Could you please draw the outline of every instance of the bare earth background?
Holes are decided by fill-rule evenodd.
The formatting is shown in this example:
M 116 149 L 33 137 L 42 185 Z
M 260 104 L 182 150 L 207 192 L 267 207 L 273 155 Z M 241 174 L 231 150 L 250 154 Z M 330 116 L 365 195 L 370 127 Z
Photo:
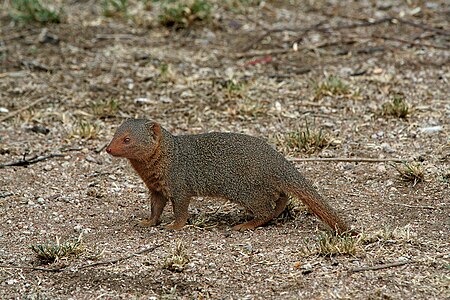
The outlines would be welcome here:
M 3 1 L 0 19 L 0 164 L 40 155 L 64 154 L 32 165 L 0 168 L 0 298 L 45 299 L 65 298 L 82 299 L 158 298 L 269 299 L 450 299 L 449 121 L 450 117 L 449 86 L 449 9 L 447 1 L 235 1 L 214 1 L 208 20 L 177 31 L 158 23 L 158 2 L 144 7 L 143 1 L 130 1 L 127 15 L 103 17 L 100 1 L 63 1 L 65 16 L 61 24 L 17 24 L 8 15 L 10 1 Z M 317 243 L 323 229 L 319 220 L 298 206 L 292 218 L 282 218 L 252 232 L 231 232 L 230 227 L 246 218 L 245 210 L 229 203 L 203 199 L 192 202 L 190 225 L 175 233 L 158 226 L 150 229 L 136 226 L 150 211 L 145 187 L 125 160 L 111 158 L 102 150 L 124 118 L 141 117 L 157 120 L 176 135 L 215 131 L 234 131 L 263 137 L 272 142 L 306 125 L 324 129 L 334 141 L 328 149 L 314 153 L 295 152 L 282 141 L 275 144 L 289 157 L 345 157 L 396 158 L 415 160 L 425 171 L 425 181 L 414 184 L 402 180 L 392 163 L 316 162 L 296 162 L 298 169 L 311 179 L 325 197 L 357 229 L 376 238 L 358 245 L 355 255 L 306 255 L 302 248 Z M 41 263 L 29 246 L 78 238 L 82 234 L 82 254 L 47 265 Z M 411 107 L 407 119 L 381 115 L 383 103 L 391 101 L 394 94 L 401 94 Z M 315 85 L 335 75 L 348 85 L 348 93 L 317 96 Z M 86 264 L 124 257 L 156 244 L 157 248 L 116 263 L 79 268 Z M 352 272 L 356 268 L 380 265 L 394 262 L 405 263 L 396 267 Z M 168 267 L 178 246 L 185 250 L 177 253 L 184 261 L 179 269 Z M 12 267 L 68 267 L 59 273 Z M 163 225 L 172 221 L 172 213 L 169 205 L 163 215 Z M 391 20 L 373 24 L 374 20 L 395 17 L 407 22 Z M 10 117 L 7 115 L 34 104 Z

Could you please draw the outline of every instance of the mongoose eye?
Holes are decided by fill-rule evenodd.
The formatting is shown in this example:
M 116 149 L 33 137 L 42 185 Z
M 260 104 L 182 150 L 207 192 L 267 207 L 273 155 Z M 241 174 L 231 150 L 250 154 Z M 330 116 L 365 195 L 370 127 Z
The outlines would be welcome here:
M 126 145 L 127 144 L 130 142 L 130 138 L 126 137 L 126 139 L 125 137 L 123 141 Z

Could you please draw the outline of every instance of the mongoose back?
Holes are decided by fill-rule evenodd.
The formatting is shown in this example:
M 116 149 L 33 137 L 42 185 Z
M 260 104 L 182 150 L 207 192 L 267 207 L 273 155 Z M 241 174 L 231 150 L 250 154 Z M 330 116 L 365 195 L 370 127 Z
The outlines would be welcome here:
M 150 218 L 140 223 L 145 226 L 156 226 L 168 200 L 172 203 L 175 220 L 167 229 L 181 229 L 187 222 L 190 199 L 195 196 L 206 196 L 224 198 L 243 206 L 253 214 L 253 219 L 245 223 L 234 226 L 234 230 L 252 229 L 265 224 L 280 214 L 285 208 L 290 194 L 298 197 L 328 226 L 339 233 L 347 232 L 349 228 L 337 215 L 333 208 L 326 203 L 309 182 L 296 170 L 294 166 L 262 139 L 243 134 L 214 132 L 203 134 L 174 136 L 154 121 L 143 119 L 132 119 L 124 122 L 117 130 L 106 151 L 113 156 L 127 158 L 133 167 L 145 183 L 151 193 L 151 213 Z

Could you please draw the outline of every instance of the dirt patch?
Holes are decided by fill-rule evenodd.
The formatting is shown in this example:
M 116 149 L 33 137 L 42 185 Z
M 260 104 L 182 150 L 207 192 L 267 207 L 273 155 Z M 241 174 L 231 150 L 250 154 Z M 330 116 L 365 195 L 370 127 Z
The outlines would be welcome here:
M 24 166 L 10 166 L 0 169 L 0 298 L 157 298 L 294 299 L 444 299 L 450 297 L 449 246 L 450 219 L 449 194 L 449 60 L 448 9 L 445 2 L 343 2 L 309 1 L 299 4 L 292 1 L 213 1 L 209 19 L 177 30 L 158 24 L 158 5 L 141 10 L 142 1 L 131 1 L 127 14 L 104 18 L 101 6 L 93 1 L 73 1 L 63 7 L 66 15 L 61 24 L 19 24 L 12 22 L 5 9 L 0 15 L 0 165 L 53 153 L 64 155 Z M 264 137 L 291 158 L 399 158 L 415 162 L 424 172 L 424 181 L 414 184 L 403 180 L 391 162 L 296 161 L 297 168 L 316 185 L 334 208 L 368 238 L 359 244 L 355 255 L 320 256 L 304 254 L 304 244 L 317 245 L 324 227 L 298 203 L 292 218 L 282 218 L 252 232 L 234 233 L 229 228 L 247 218 L 245 209 L 223 201 L 204 199 L 191 202 L 189 226 L 178 232 L 169 232 L 161 226 L 146 229 L 136 225 L 149 213 L 150 205 L 145 187 L 126 161 L 111 158 L 102 150 L 124 118 L 143 117 L 156 120 L 175 134 L 221 131 L 239 132 Z M 75 239 L 82 234 L 83 254 L 48 265 L 40 265 L 29 246 L 50 241 Z M 321 150 L 305 152 L 288 144 L 289 133 L 305 131 L 305 127 L 321 129 L 331 140 Z M 116 263 L 87 268 L 76 268 L 84 264 L 124 257 L 152 245 L 162 245 L 155 250 Z M 178 271 L 165 266 L 179 243 L 185 248 L 186 264 Z M 409 105 L 405 119 L 382 110 L 398 96 Z M 352 272 L 356 269 L 404 261 L 405 265 Z M 58 272 L 46 272 L 19 267 L 68 267 Z M 167 208 L 162 217 L 163 225 L 172 222 L 172 210 Z

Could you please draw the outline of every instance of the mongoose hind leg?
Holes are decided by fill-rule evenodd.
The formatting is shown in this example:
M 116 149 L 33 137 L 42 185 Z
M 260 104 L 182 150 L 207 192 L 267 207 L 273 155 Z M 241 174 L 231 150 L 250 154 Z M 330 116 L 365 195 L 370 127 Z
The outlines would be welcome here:
M 188 209 L 190 200 L 189 198 L 186 198 L 182 199 L 172 200 L 173 210 L 175 219 L 173 223 L 164 227 L 168 228 L 166 229 L 176 230 L 180 230 L 186 223 L 188 219 Z
M 265 225 L 267 223 L 273 218 L 273 209 L 271 203 L 270 197 L 266 195 L 255 195 L 254 201 L 248 200 L 242 201 L 242 200 L 238 202 L 246 204 L 246 208 L 252 212 L 254 217 L 253 219 L 247 222 L 241 224 L 235 225 L 232 229 L 236 231 L 252 230 L 259 226 Z
M 155 226 L 159 224 L 160 222 L 160 217 L 167 202 L 167 199 L 161 194 L 156 192 L 152 192 L 151 197 L 151 213 L 150 218 L 142 220 L 140 223 L 141 226 Z
M 279 198 L 276 201 L 276 205 L 273 213 L 272 218 L 277 218 L 284 210 L 289 200 L 289 196 L 283 193 L 281 193 Z

